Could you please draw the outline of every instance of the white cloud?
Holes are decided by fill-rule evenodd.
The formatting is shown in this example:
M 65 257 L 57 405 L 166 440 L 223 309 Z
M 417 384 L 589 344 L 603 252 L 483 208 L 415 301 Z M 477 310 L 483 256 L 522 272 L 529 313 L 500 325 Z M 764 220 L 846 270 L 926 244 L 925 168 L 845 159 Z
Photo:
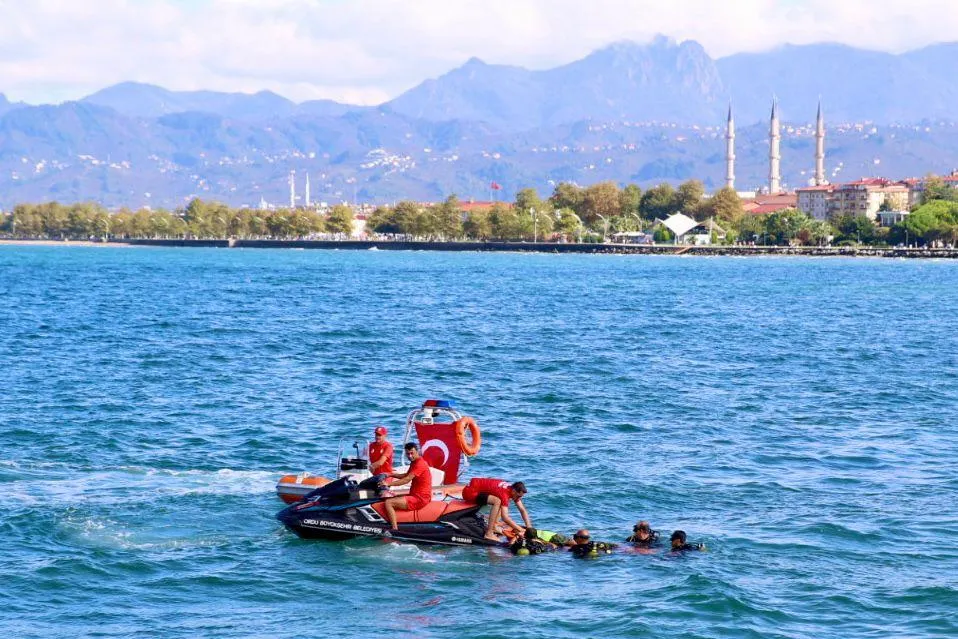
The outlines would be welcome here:
M 958 9 L 952 2 L 937 0 L 770 0 L 739 0 L 722 3 L 711 0 L 497 0 L 79 0 L 0 0 L 0 89 L 13 98 L 36 102 L 76 98 L 119 81 L 136 80 L 172 88 L 247 91 L 270 89 L 297 100 L 324 98 L 371 104 L 381 102 L 427 78 L 442 74 L 475 55 L 489 62 L 545 68 L 571 61 L 615 40 L 646 41 L 657 33 L 700 41 L 713 56 L 766 49 L 782 43 L 841 42 L 861 47 L 900 51 L 954 38 L 958 30 Z

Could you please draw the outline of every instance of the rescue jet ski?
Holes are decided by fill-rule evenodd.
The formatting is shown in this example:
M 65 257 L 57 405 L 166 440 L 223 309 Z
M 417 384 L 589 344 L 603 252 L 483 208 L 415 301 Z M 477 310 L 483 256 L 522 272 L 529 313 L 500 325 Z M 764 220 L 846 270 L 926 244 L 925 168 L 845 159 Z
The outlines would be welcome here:
M 463 468 L 468 466 L 468 458 L 479 453 L 481 446 L 481 433 L 478 425 L 474 419 L 459 412 L 452 401 L 437 399 L 430 399 L 408 413 L 403 441 L 394 450 L 401 457 L 403 444 L 418 439 L 422 455 L 433 469 L 433 479 L 434 499 L 441 499 L 458 484 L 458 478 Z M 340 442 L 336 468 L 330 478 L 335 479 L 347 477 L 359 482 L 370 478 L 368 453 L 369 442 L 360 438 L 352 441 L 344 440 Z M 304 496 L 329 483 L 332 479 L 307 472 L 282 476 L 276 485 L 277 494 L 286 504 L 299 502 Z M 406 466 L 396 467 L 397 472 L 405 472 Z M 400 493 L 409 487 L 400 487 Z
M 481 505 L 457 499 L 434 500 L 418 511 L 397 511 L 399 530 L 391 532 L 383 503 L 391 494 L 383 482 L 387 475 L 377 475 L 358 482 L 347 475 L 309 492 L 301 501 L 286 507 L 277 514 L 277 519 L 298 536 L 307 539 L 341 540 L 364 536 L 388 538 L 406 542 L 459 546 L 499 546 L 504 544 L 484 538 L 487 522 L 479 512 Z

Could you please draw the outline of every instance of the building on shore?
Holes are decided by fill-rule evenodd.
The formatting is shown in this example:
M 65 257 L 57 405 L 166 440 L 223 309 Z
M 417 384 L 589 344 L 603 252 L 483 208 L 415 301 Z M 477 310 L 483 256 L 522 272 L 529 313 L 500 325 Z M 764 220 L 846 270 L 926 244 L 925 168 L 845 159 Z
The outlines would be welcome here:
M 752 215 L 765 215 L 779 212 L 784 210 L 797 208 L 797 197 L 795 193 L 780 193 L 775 195 L 769 194 L 756 194 L 754 198 L 743 200 L 743 208 L 746 213 Z
M 827 184 L 807 187 L 796 189 L 797 200 L 796 204 L 798 209 L 807 215 L 819 220 L 824 220 L 828 218 L 831 210 L 831 200 L 836 186 Z
M 893 182 L 884 178 L 865 178 L 860 180 L 836 186 L 830 201 L 830 216 L 843 215 L 864 216 L 874 221 L 880 209 L 884 208 L 897 211 L 909 209 L 910 190 L 908 186 L 900 182 Z
M 885 227 L 890 227 L 902 222 L 907 218 L 910 213 L 908 210 L 890 210 L 888 211 L 879 211 L 877 215 L 877 221 L 880 226 Z
M 924 197 L 925 185 L 929 179 L 934 179 L 939 180 L 944 184 L 958 190 L 958 170 L 954 170 L 949 175 L 943 176 L 934 176 L 931 178 L 908 178 L 900 182 L 909 187 L 909 208 L 921 205 Z
M 835 185 L 812 186 L 796 189 L 798 208 L 807 215 L 822 220 L 841 215 L 864 216 L 877 222 L 879 210 L 906 211 L 911 207 L 915 192 L 905 181 L 896 182 L 883 178 L 864 178 L 853 182 Z

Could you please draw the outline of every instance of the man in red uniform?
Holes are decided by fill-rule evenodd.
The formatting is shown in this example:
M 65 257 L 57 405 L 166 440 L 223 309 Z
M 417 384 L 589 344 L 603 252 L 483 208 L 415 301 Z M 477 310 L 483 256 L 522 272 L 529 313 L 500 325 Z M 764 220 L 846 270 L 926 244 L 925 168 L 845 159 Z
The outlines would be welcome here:
M 412 442 L 408 442 L 404 448 L 410 463 L 408 471 L 402 474 L 393 473 L 389 476 L 397 480 L 391 484 L 391 487 L 400 486 L 411 482 L 409 494 L 405 496 L 398 496 L 387 499 L 383 503 L 392 531 L 398 531 L 396 510 L 407 510 L 414 511 L 423 508 L 432 500 L 432 485 L 430 467 L 426 461 L 421 457 L 418 446 Z
M 465 501 L 474 501 L 481 505 L 490 505 L 491 509 L 485 538 L 498 541 L 498 537 L 493 533 L 501 515 L 502 520 L 520 534 L 524 531 L 508 516 L 508 503 L 510 499 L 514 501 L 527 528 L 533 527 L 530 517 L 522 501 L 522 497 L 526 494 L 527 490 L 523 482 L 516 482 L 512 484 L 500 479 L 488 478 L 473 478 L 463 490 L 462 497 Z
M 392 445 L 387 439 L 387 429 L 383 426 L 377 426 L 375 430 L 375 441 L 369 445 L 369 450 L 370 470 L 373 475 L 384 473 L 389 474 L 393 473 L 393 464 L 394 450 Z

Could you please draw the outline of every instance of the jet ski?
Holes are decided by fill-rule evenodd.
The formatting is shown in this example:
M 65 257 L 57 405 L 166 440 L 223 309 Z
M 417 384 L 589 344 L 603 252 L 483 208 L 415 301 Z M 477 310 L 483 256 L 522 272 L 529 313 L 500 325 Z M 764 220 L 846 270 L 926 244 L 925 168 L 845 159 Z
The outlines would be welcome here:
M 434 499 L 441 499 L 457 487 L 459 475 L 464 467 L 468 467 L 468 458 L 477 454 L 481 447 L 481 433 L 478 425 L 474 419 L 459 412 L 452 401 L 437 399 L 429 399 L 408 413 L 402 444 L 395 447 L 396 452 L 401 455 L 403 444 L 418 438 L 422 455 L 433 469 L 433 479 Z M 361 437 L 354 440 L 341 440 L 335 470 L 327 477 L 304 472 L 282 476 L 276 484 L 277 495 L 287 504 L 297 503 L 306 495 L 334 479 L 349 477 L 359 482 L 370 478 L 368 452 L 370 443 Z M 400 473 L 405 471 L 407 467 L 400 466 L 395 469 Z M 409 487 L 400 487 L 399 492 L 406 491 Z
M 384 484 L 387 475 L 377 475 L 359 482 L 349 477 L 342 477 L 312 491 L 300 501 L 284 508 L 275 517 L 299 537 L 306 539 L 342 540 L 358 537 L 378 537 L 413 543 L 458 546 L 500 546 L 504 544 L 484 538 L 487 522 L 479 512 L 481 505 L 457 499 L 434 500 L 418 511 L 397 511 L 399 530 L 391 532 L 383 503 L 392 494 Z

